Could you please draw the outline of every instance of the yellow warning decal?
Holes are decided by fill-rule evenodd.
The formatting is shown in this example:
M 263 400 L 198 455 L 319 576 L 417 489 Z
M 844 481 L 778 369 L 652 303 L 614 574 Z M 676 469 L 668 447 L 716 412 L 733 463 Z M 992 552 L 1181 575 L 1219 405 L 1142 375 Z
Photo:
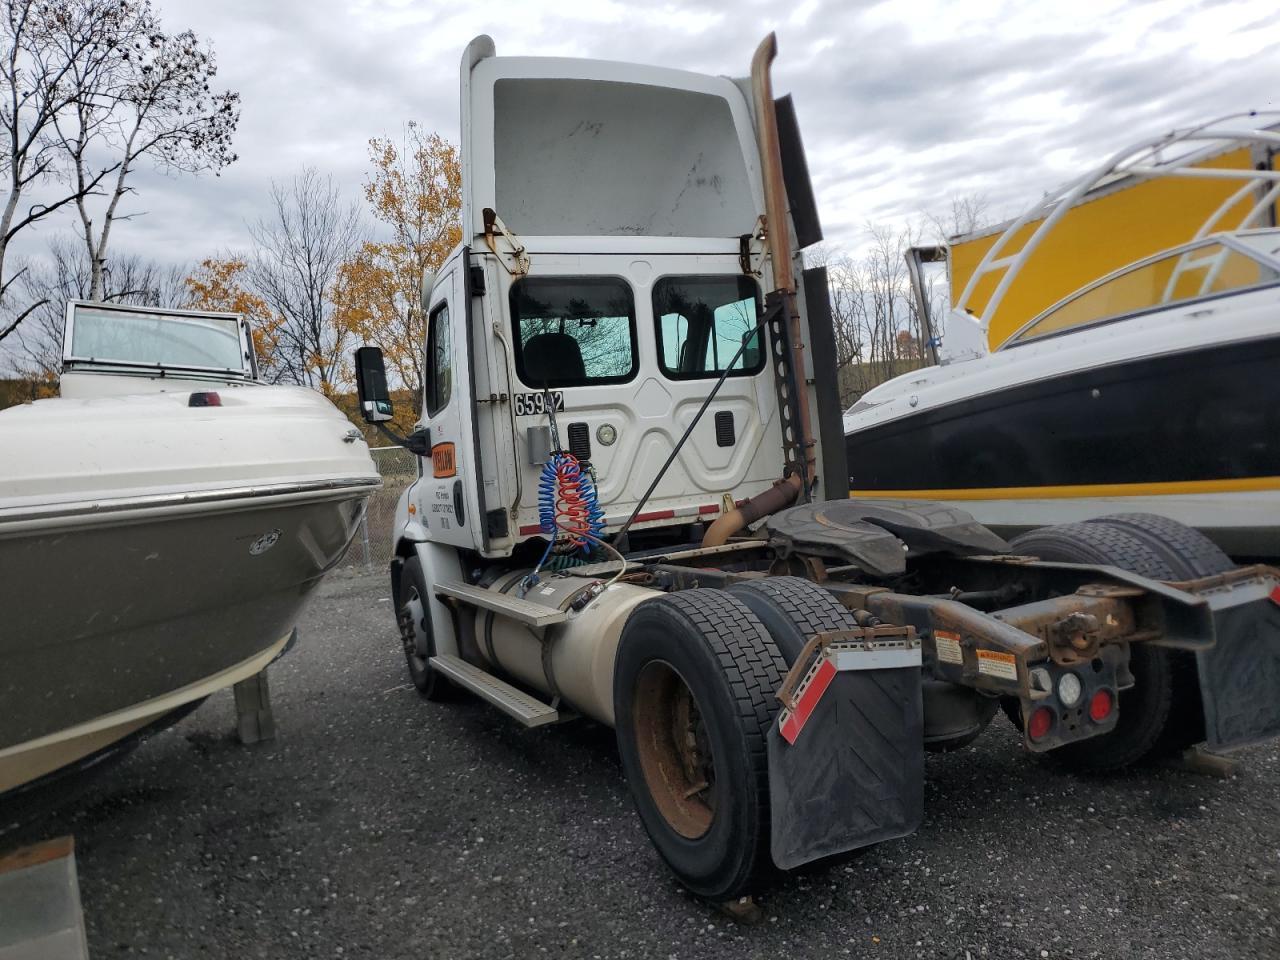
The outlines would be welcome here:
M 1003 679 L 1017 682 L 1017 660 L 1013 654 L 998 651 L 986 650 L 977 650 L 979 672 Z

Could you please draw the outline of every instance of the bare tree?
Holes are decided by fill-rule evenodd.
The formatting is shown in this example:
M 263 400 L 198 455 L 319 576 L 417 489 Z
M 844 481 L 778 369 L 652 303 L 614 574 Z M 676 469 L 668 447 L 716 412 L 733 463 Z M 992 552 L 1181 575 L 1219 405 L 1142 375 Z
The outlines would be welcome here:
M 805 251 L 806 266 L 826 268 L 827 274 L 828 295 L 831 313 L 836 354 L 837 386 L 843 403 L 867 389 L 862 384 L 862 366 L 867 357 L 869 327 L 867 321 L 867 294 L 863 272 L 855 260 L 847 254 L 837 253 L 824 244 Z
M 339 320 L 335 302 L 340 296 L 341 266 L 357 252 L 366 236 L 357 204 L 344 204 L 331 177 L 321 177 L 314 168 L 306 168 L 288 184 L 272 183 L 270 215 L 249 228 L 256 247 L 248 272 L 253 289 L 283 321 L 277 331 L 277 357 L 284 379 L 332 393 L 344 378 L 343 354 L 349 332 Z
M 950 239 L 977 231 L 990 220 L 990 199 L 984 194 L 978 193 L 959 196 L 951 195 L 948 200 L 948 209 L 944 211 L 927 213 L 924 218 L 933 232 L 935 244 L 947 244 Z
M 212 92 L 211 83 L 218 72 L 212 50 L 191 31 L 167 34 L 146 0 L 62 0 L 73 8 L 104 5 L 126 11 L 120 16 L 111 57 L 75 65 L 71 73 L 80 92 L 73 109 L 55 120 L 61 143 L 72 169 L 83 240 L 91 270 L 89 299 L 103 299 L 106 290 L 105 269 L 113 223 L 135 215 L 120 213 L 120 201 L 132 190 L 128 179 L 144 156 L 164 170 L 196 174 L 221 169 L 237 159 L 230 146 L 239 119 L 239 94 L 230 91 Z M 96 224 L 93 207 L 95 196 L 103 197 Z M 94 186 L 104 183 L 109 187 L 99 192 Z
M 41 201 L 21 209 L 24 198 L 34 186 L 56 180 L 62 171 L 58 121 L 74 110 L 87 94 L 79 79 L 100 72 L 118 59 L 117 38 L 133 16 L 131 5 L 123 0 L 7 0 L 0 26 L 0 136 L 5 143 L 0 155 L 0 169 L 6 176 L 8 193 L 0 218 L 0 302 L 15 279 L 4 274 L 10 245 L 20 232 L 96 189 L 109 171 L 104 169 L 79 180 L 62 182 Z M 11 312 L 0 328 L 0 340 L 6 339 L 37 304 L 27 304 L 28 312 Z
M 14 295 L 15 307 L 29 316 L 17 334 L 12 364 L 18 377 L 30 384 L 32 397 L 39 394 L 41 387 L 56 382 L 62 362 L 65 306 L 68 301 L 88 299 L 92 284 L 92 271 L 81 247 L 72 236 L 57 236 L 49 243 L 47 255 L 43 260 L 32 262 L 22 275 L 19 287 L 22 296 Z M 161 265 L 130 254 L 115 259 L 104 275 L 103 300 L 144 306 L 179 307 L 187 300 L 183 279 L 187 272 L 181 265 Z

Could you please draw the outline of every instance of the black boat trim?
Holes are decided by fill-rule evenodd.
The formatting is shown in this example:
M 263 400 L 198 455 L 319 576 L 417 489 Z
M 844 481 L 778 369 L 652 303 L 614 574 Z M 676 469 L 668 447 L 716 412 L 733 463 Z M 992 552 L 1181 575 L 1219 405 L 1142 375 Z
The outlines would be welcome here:
M 851 489 L 861 492 L 955 490 L 1222 481 L 1280 477 L 1280 339 L 1269 338 L 1113 363 L 1021 384 L 944 405 L 849 434 L 846 439 Z

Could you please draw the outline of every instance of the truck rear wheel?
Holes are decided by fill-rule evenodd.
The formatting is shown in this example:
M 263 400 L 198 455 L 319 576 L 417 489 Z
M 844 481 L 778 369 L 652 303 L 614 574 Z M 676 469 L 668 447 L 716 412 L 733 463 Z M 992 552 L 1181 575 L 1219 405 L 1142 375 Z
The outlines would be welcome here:
M 728 592 L 743 602 L 762 622 L 789 667 L 795 662 L 808 640 L 817 633 L 855 629 L 857 624 L 850 612 L 829 593 L 808 580 L 793 576 L 781 576 L 739 582 L 729 587 Z
M 1113 732 L 1055 749 L 1052 756 L 1075 768 L 1096 771 L 1120 769 L 1153 754 L 1183 747 L 1199 739 L 1200 724 L 1187 716 L 1200 712 L 1194 660 L 1183 652 L 1140 643 L 1130 646 L 1130 666 L 1135 686 L 1119 694 L 1119 719 Z M 1072 523 L 1031 531 L 1010 541 L 1014 551 L 1053 561 L 1108 564 L 1149 578 L 1166 581 L 1190 578 L 1211 556 L 1198 533 L 1168 519 L 1141 514 L 1127 514 L 1080 523 Z M 1005 703 L 1006 711 L 1020 728 L 1018 705 Z
M 1236 568 L 1231 558 L 1206 536 L 1197 530 L 1169 518 L 1149 513 L 1123 513 L 1092 519 L 1086 522 L 1121 528 L 1146 543 L 1162 557 L 1175 579 L 1195 579 L 1216 575 Z
M 1107 516 L 1088 521 L 1121 528 L 1147 542 L 1166 562 L 1174 580 L 1187 580 L 1208 577 L 1235 569 L 1236 565 L 1213 541 L 1199 531 L 1166 517 L 1147 513 L 1126 513 Z M 1203 740 L 1205 736 L 1203 709 L 1196 656 L 1194 652 L 1182 650 L 1166 650 L 1172 671 L 1174 709 L 1155 749 L 1157 753 L 1175 753 Z
M 787 666 L 758 618 L 740 601 L 724 591 L 701 589 L 668 595 L 643 603 L 631 614 L 620 638 L 614 673 L 616 733 L 623 769 L 642 823 L 661 856 L 690 891 L 715 902 L 739 897 L 771 866 L 767 732 L 777 713 L 776 695 Z

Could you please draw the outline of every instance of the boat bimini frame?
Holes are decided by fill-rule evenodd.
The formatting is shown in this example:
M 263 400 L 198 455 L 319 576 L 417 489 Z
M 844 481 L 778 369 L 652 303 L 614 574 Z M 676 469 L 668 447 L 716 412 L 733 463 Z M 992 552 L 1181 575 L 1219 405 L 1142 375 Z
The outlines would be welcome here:
M 1263 217 L 1272 217 L 1280 194 L 1280 170 L 1200 166 L 1228 149 L 1254 144 L 1280 149 L 1280 111 L 1230 114 L 1204 123 L 1174 130 L 1156 138 L 1149 138 L 1118 151 L 1099 167 L 1057 189 L 1009 224 L 980 260 L 953 306 L 953 314 L 973 321 L 975 315 L 969 308 L 982 277 L 1002 272 L 999 283 L 975 319 L 984 333 L 1022 267 L 1070 209 L 1090 193 L 1123 180 L 1180 177 L 1243 181 L 1239 189 L 1228 196 L 1201 225 L 1191 240 L 1199 240 L 1218 232 L 1226 215 L 1255 192 L 1258 199 L 1228 232 L 1237 232 L 1265 224 Z M 1044 218 L 1019 249 L 1007 252 L 1024 226 Z M 1169 292 L 1183 270 L 1207 265 L 1197 261 L 1179 264 L 1169 282 Z M 1164 159 L 1167 152 L 1181 145 L 1191 149 L 1171 159 Z M 1212 285 L 1218 265 L 1210 265 L 1204 284 Z M 1005 341 L 1004 347 L 1016 341 L 1016 336 Z M 1218 255 L 1221 260 L 1228 252 L 1225 248 Z

